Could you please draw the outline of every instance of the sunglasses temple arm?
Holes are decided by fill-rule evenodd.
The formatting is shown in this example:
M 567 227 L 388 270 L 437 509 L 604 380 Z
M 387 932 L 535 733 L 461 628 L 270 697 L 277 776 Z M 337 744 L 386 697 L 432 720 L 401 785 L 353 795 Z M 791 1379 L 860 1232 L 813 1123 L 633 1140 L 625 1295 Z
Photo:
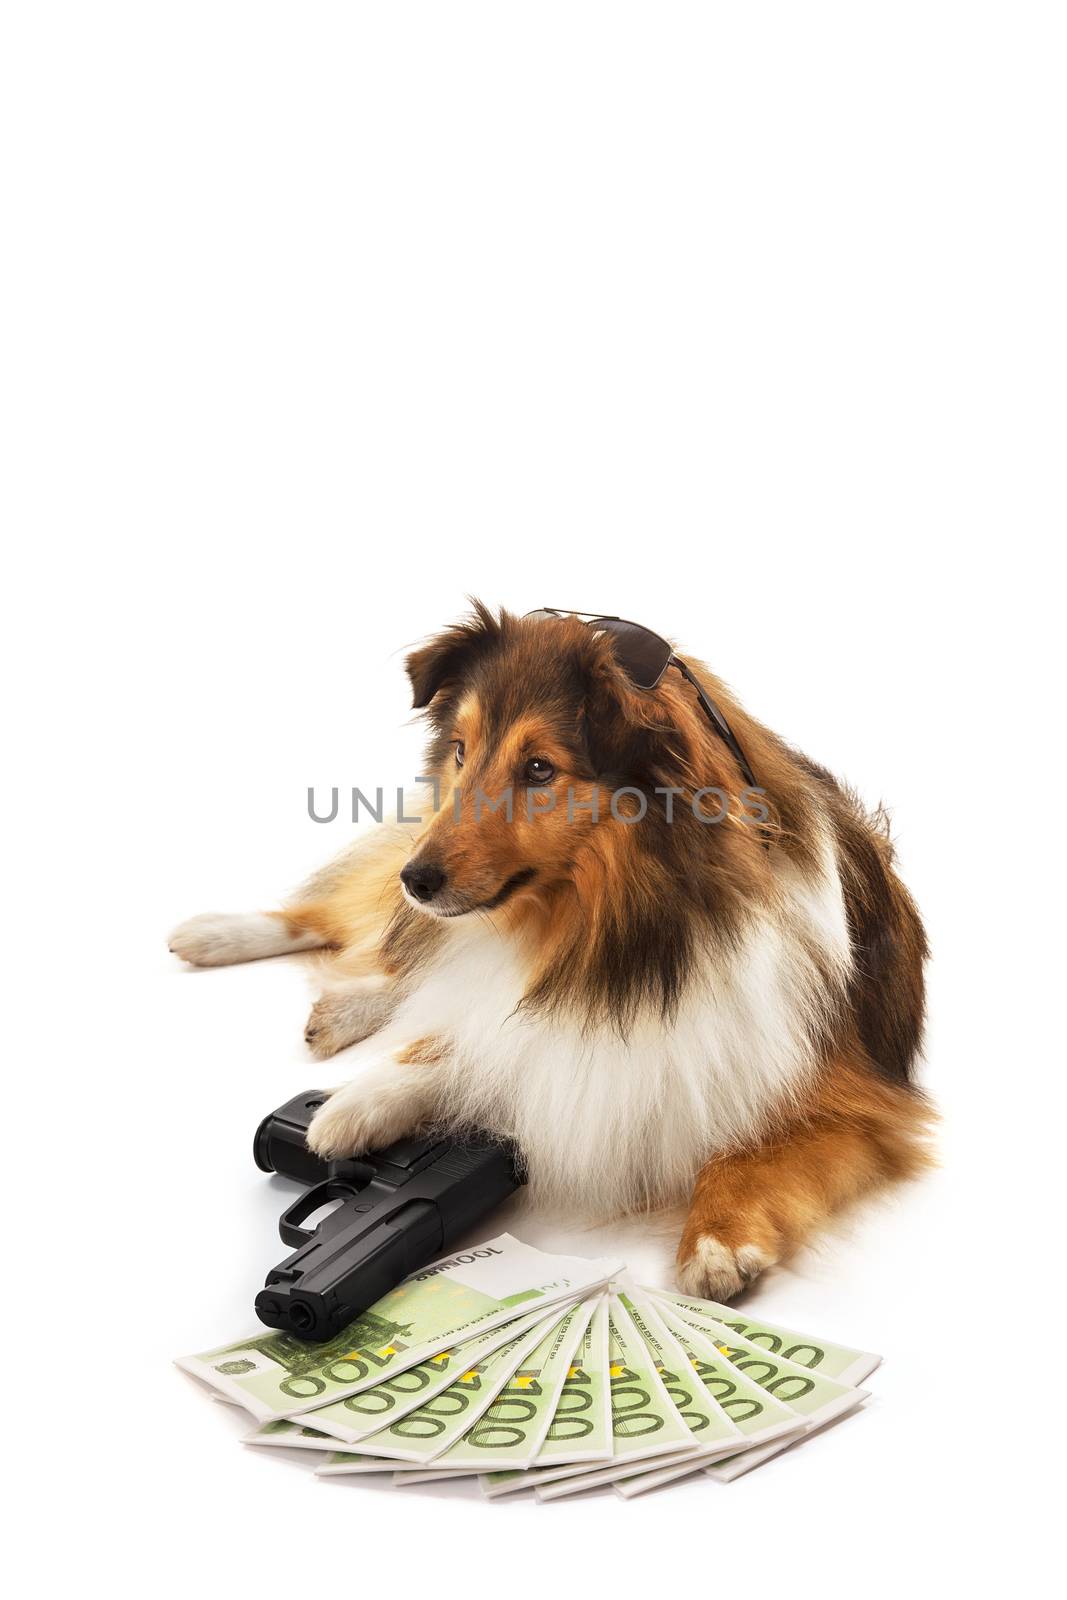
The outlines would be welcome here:
M 724 717 L 704 690 L 695 676 L 681 659 L 672 655 L 670 662 L 694 688 L 704 712 L 714 728 L 736 759 L 746 784 L 753 789 L 758 788 L 754 775 L 741 747 Z

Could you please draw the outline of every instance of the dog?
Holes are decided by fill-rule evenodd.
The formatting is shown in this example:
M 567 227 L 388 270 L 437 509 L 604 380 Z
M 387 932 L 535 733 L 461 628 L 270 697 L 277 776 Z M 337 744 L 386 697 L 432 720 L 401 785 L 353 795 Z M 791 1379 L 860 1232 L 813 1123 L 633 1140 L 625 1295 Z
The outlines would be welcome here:
M 304 1037 L 319 1058 L 353 1046 L 358 1075 L 331 1094 L 314 1118 L 307 1142 L 323 1157 L 343 1157 L 421 1130 L 478 1126 L 517 1143 L 534 1197 L 597 1218 L 689 1202 L 676 1262 L 684 1291 L 726 1301 L 859 1196 L 924 1169 L 934 1111 L 914 1079 L 924 1020 L 925 929 L 896 871 L 885 814 L 868 815 L 850 791 L 748 714 L 705 667 L 675 654 L 652 686 L 639 656 L 648 630 L 568 613 L 494 614 L 477 601 L 472 614 L 407 657 L 415 707 L 427 712 L 438 808 L 427 821 L 373 829 L 277 912 L 192 918 L 174 933 L 171 950 L 201 967 L 314 949 L 329 952 L 325 988 L 312 1009 Z

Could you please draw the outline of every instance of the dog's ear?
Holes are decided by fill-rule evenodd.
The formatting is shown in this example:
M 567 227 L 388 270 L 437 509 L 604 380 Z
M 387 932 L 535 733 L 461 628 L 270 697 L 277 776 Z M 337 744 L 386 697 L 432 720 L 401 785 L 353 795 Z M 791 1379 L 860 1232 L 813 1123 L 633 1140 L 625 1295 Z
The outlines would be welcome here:
M 654 691 L 637 690 L 611 653 L 602 655 L 589 675 L 586 704 L 587 737 L 596 771 L 632 774 L 666 787 L 716 784 L 728 769 L 714 740 L 707 740 L 705 723 L 689 702 L 683 685 L 668 675 Z
M 595 770 L 602 772 L 635 774 L 647 770 L 652 752 L 656 719 L 651 695 L 636 689 L 616 660 L 610 643 L 598 641 L 596 658 L 587 676 L 585 711 L 588 742 Z
M 407 657 L 405 664 L 412 687 L 414 709 L 425 709 L 441 690 L 458 682 L 468 670 L 473 661 L 500 638 L 503 616 L 498 620 L 479 600 L 472 600 L 473 614 L 469 619 L 445 629 L 427 644 Z

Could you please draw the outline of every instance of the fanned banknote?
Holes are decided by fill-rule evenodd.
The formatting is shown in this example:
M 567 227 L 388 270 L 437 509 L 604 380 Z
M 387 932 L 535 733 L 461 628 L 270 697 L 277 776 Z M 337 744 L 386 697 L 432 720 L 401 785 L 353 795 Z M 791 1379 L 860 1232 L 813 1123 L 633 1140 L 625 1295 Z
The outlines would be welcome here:
M 269 1332 L 177 1362 L 211 1387 L 214 1398 L 242 1406 L 259 1421 L 244 1443 L 304 1455 L 327 1478 L 387 1475 L 403 1485 L 475 1478 L 490 1500 L 530 1488 L 545 1502 L 609 1485 L 626 1498 L 700 1475 L 728 1483 L 862 1404 L 867 1394 L 857 1386 L 882 1358 L 701 1298 L 614 1283 L 620 1263 L 546 1254 L 505 1235 L 440 1261 L 409 1278 L 325 1345 L 309 1345 Z
M 688 1313 L 672 1314 L 668 1309 L 665 1319 L 670 1326 L 691 1332 L 710 1342 L 735 1370 L 803 1418 L 810 1426 L 821 1426 L 859 1405 L 866 1396 L 866 1391 L 837 1381 L 812 1368 L 800 1365 L 732 1332 L 723 1325 L 706 1319 L 697 1319 Z
M 456 1376 L 543 1321 L 543 1312 L 539 1310 L 444 1350 L 413 1367 L 409 1367 L 376 1385 L 304 1414 L 301 1420 L 334 1441 L 327 1448 L 362 1450 L 363 1442 L 389 1425 L 425 1405 L 453 1383 Z
M 547 1474 L 575 1464 L 612 1458 L 612 1416 L 609 1371 L 609 1300 L 605 1295 L 598 1303 L 580 1343 L 557 1402 L 556 1411 L 533 1467 L 529 1471 L 511 1470 L 486 1473 L 478 1478 L 483 1492 L 490 1499 L 531 1487 L 536 1472 Z
M 678 1347 L 648 1305 L 635 1290 L 618 1293 L 617 1303 L 635 1328 L 661 1382 L 689 1436 L 675 1451 L 657 1455 L 656 1460 L 686 1460 L 698 1453 L 701 1436 L 708 1435 L 713 1442 L 708 1455 L 734 1452 L 743 1441 L 742 1435 L 696 1381 Z M 537 1497 L 544 1501 L 576 1495 L 649 1469 L 650 1464 L 643 1451 L 616 1447 L 612 1461 L 604 1466 L 589 1465 L 553 1482 L 543 1480 L 537 1487 Z M 649 1397 L 647 1405 L 655 1404 L 655 1397 Z
M 766 1397 L 794 1414 L 803 1434 L 816 1430 L 857 1407 L 866 1397 L 865 1391 L 845 1385 L 809 1368 L 770 1354 L 766 1348 L 745 1340 L 712 1319 L 697 1316 L 691 1311 L 675 1316 L 661 1298 L 665 1321 L 695 1357 L 711 1365 L 717 1362 L 734 1383 L 740 1378 L 764 1391 Z M 798 1431 L 785 1429 L 769 1443 L 765 1435 L 755 1446 L 709 1465 L 697 1460 L 617 1483 L 618 1492 L 628 1498 L 701 1470 L 723 1482 L 731 1481 L 797 1442 Z
M 690 1430 L 692 1449 L 680 1453 L 671 1464 L 691 1463 L 687 1471 L 695 1471 L 705 1463 L 737 1455 L 750 1447 L 755 1439 L 797 1438 L 805 1424 L 785 1407 L 767 1401 L 754 1385 L 741 1390 L 720 1370 L 716 1371 L 693 1355 L 660 1317 L 652 1297 L 631 1289 L 620 1296 L 651 1354 L 668 1391 Z M 599 1469 L 590 1468 L 581 1476 L 538 1491 L 540 1499 L 553 1499 L 633 1478 L 639 1481 L 651 1471 L 647 1460 L 621 1460 Z M 734 1421 L 726 1407 L 733 1404 L 744 1424 Z
M 711 1301 L 660 1290 L 647 1291 L 676 1311 L 688 1311 L 699 1317 L 709 1318 L 751 1342 L 800 1365 L 819 1370 L 822 1374 L 849 1386 L 858 1385 L 876 1369 L 882 1359 L 880 1355 L 840 1345 L 793 1330 L 754 1315 L 740 1313 L 734 1308 Z
M 464 1433 L 458 1441 L 434 1461 L 442 1477 L 459 1471 L 524 1470 L 536 1458 L 553 1419 L 564 1383 L 572 1369 L 572 1359 L 594 1311 L 593 1303 L 571 1309 L 555 1324 L 528 1357 L 523 1360 L 478 1421 Z M 405 1474 L 403 1482 L 431 1480 L 424 1474 Z
M 609 1309 L 609 1357 L 608 1374 L 611 1411 L 612 1464 L 617 1472 L 629 1465 L 662 1456 L 675 1456 L 693 1449 L 693 1436 L 657 1368 L 655 1353 L 646 1346 L 623 1300 L 612 1294 Z M 541 1489 L 564 1480 L 584 1479 L 588 1469 L 585 1464 L 549 1467 L 539 1458 L 515 1487 Z
M 547 1312 L 553 1305 L 580 1298 L 609 1281 L 620 1269 L 620 1263 L 545 1254 L 505 1234 L 482 1245 L 451 1256 L 412 1275 L 325 1344 L 309 1345 L 287 1335 L 266 1332 L 200 1354 L 179 1358 L 177 1365 L 238 1401 L 261 1420 L 299 1415 L 379 1385 L 383 1378 L 416 1366 L 452 1344 L 480 1335 L 535 1309 Z
M 322 1452 L 334 1452 L 337 1448 L 337 1441 L 325 1433 L 303 1424 L 299 1420 L 277 1419 L 262 1424 L 241 1438 L 243 1443 L 259 1447 L 308 1450 Z
M 501 1390 L 544 1337 L 550 1325 L 541 1318 L 530 1328 L 495 1351 L 482 1354 L 456 1376 L 438 1395 L 363 1441 L 366 1454 L 428 1464 L 442 1454 L 481 1418 Z M 320 1475 L 344 1475 L 349 1469 L 343 1457 L 318 1468 Z

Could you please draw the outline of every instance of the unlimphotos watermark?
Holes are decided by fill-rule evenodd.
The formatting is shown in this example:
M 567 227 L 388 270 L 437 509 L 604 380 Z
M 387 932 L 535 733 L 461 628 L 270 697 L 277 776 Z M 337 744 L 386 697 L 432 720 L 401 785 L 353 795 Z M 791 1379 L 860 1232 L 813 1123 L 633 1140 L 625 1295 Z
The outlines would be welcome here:
M 562 798 L 556 788 L 525 787 L 519 790 L 518 811 L 530 821 L 559 811 L 571 825 L 580 819 L 597 822 L 609 814 L 618 823 L 631 826 L 649 815 L 651 794 L 656 817 L 673 826 L 680 806 L 703 825 L 718 825 L 732 813 L 730 795 L 719 786 L 706 786 L 692 792 L 680 787 L 658 786 L 649 791 L 628 784 L 610 790 L 598 785 L 580 790 L 568 784 Z M 510 785 L 492 797 L 479 787 L 465 795 L 457 785 L 449 802 L 456 823 L 471 815 L 476 823 L 487 815 L 513 822 L 517 809 L 515 788 Z M 349 808 L 352 823 L 367 819 L 380 823 L 386 820 L 384 786 L 373 787 L 373 800 L 362 787 L 350 787 Z M 762 788 L 747 786 L 740 791 L 741 809 L 737 820 L 757 826 L 767 823 L 770 815 Z M 328 808 L 321 804 L 314 785 L 307 788 L 307 809 L 310 820 L 322 824 L 334 823 L 340 816 L 341 788 L 333 785 Z M 412 825 L 428 820 L 423 814 L 407 814 L 406 806 L 413 803 L 409 792 L 402 785 L 395 788 L 396 810 L 387 820 Z M 442 809 L 440 779 L 418 774 L 413 783 L 431 787 L 433 815 Z

